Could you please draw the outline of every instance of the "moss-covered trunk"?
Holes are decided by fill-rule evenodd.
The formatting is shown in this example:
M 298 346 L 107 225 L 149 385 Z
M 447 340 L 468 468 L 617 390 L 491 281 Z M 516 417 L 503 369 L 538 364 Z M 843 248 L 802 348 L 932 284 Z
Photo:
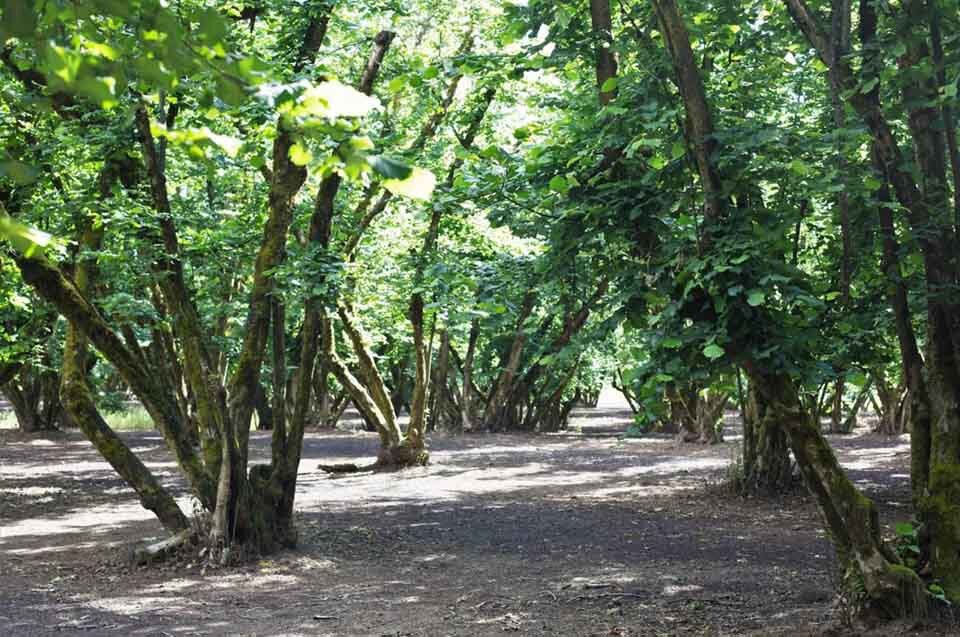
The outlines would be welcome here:
M 167 530 L 175 534 L 189 527 L 188 520 L 171 493 L 164 488 L 152 473 L 103 419 L 95 404 L 88 380 L 88 339 L 74 323 L 68 323 L 61 367 L 60 395 L 64 406 L 71 418 L 101 455 L 137 494 L 143 507 L 154 513 Z M 96 255 L 102 247 L 103 231 L 84 215 L 78 215 L 77 243 L 81 251 L 74 265 L 74 282 L 79 293 L 90 295 L 98 284 L 99 272 Z M 109 197 L 114 180 L 120 176 L 109 158 L 101 172 L 99 187 L 101 200 Z
M 884 617 L 899 617 L 922 613 L 926 605 L 925 586 L 916 573 L 903 565 L 898 557 L 881 539 L 877 510 L 873 502 L 862 494 L 848 478 L 817 425 L 810 421 L 802 406 L 794 383 L 786 375 L 765 373 L 756 363 L 748 362 L 745 366 L 751 384 L 768 410 L 767 421 L 775 423 L 786 433 L 792 450 L 807 486 L 815 496 L 847 576 L 859 581 L 866 595 L 865 603 Z
M 788 489 L 792 481 L 792 469 L 787 438 L 782 428 L 773 420 L 776 416 L 766 403 L 762 394 L 751 384 L 748 391 L 743 417 L 742 463 L 743 471 L 741 489 L 747 493 L 757 493 L 770 495 L 782 493 Z

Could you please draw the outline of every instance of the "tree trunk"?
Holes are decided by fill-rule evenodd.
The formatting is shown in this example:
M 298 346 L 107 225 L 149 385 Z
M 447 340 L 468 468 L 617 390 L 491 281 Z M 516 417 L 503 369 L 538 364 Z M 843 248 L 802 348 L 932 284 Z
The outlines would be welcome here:
M 184 531 L 189 525 L 188 520 L 173 497 L 105 421 L 96 407 L 89 387 L 87 375 L 88 339 L 71 321 L 67 326 L 61 370 L 60 390 L 62 401 L 71 418 L 97 450 L 137 494 L 143 507 L 154 513 L 166 529 L 172 533 Z M 79 293 L 86 294 L 95 289 L 99 273 L 95 257 L 84 254 L 97 252 L 102 248 L 103 230 L 95 227 L 91 220 L 84 215 L 79 222 L 77 237 L 81 252 L 74 267 L 74 282 Z M 109 158 L 101 172 L 99 187 L 101 200 L 109 197 L 114 179 L 120 179 L 116 167 Z
M 696 426 L 700 433 L 699 442 L 706 444 L 716 444 L 723 441 L 723 413 L 730 395 L 710 390 L 706 396 L 700 397 L 697 403 L 696 420 Z
M 473 368 L 479 332 L 479 321 L 475 318 L 471 323 L 471 327 L 468 338 L 468 345 L 466 355 L 463 364 L 462 374 L 463 378 L 461 404 L 461 431 L 471 431 L 474 427 L 474 415 Z
M 590 0 L 590 8 L 592 28 L 596 42 L 596 77 L 600 103 L 605 106 L 617 96 L 616 87 L 608 88 L 604 86 L 607 81 L 617 77 L 617 64 L 616 57 L 612 48 L 613 44 L 611 10 L 609 0 Z
M 878 422 L 875 431 L 889 436 L 899 435 L 905 432 L 902 414 L 902 405 L 910 399 L 904 397 L 906 389 L 902 384 L 895 385 L 888 383 L 883 379 L 882 372 L 877 372 L 873 377 L 873 384 L 876 389 L 877 399 L 873 405 L 878 417 Z
M 882 543 L 876 509 L 872 502 L 861 494 L 845 474 L 816 424 L 805 414 L 795 384 L 782 372 L 770 372 L 750 357 L 751 343 L 732 343 L 730 348 L 745 370 L 750 381 L 772 413 L 771 421 L 777 423 L 789 437 L 792 450 L 809 488 L 815 495 L 845 570 L 859 577 L 870 604 L 884 615 L 899 616 L 918 613 L 925 604 L 925 587 L 915 572 L 901 565 L 898 556 Z M 727 204 L 722 185 L 723 181 L 716 163 L 718 141 L 713 129 L 712 118 L 701 76 L 695 62 L 688 32 L 674 0 L 653 0 L 658 19 L 676 72 L 688 124 L 688 136 L 691 140 L 705 198 L 704 223 L 712 230 L 724 222 Z M 809 37 L 812 32 L 808 23 L 815 20 L 801 0 L 786 0 L 795 18 Z M 822 59 L 829 67 L 833 58 L 828 41 L 818 27 L 813 34 L 823 46 Z
M 776 416 L 764 401 L 764 397 L 750 384 L 743 419 L 744 430 L 742 447 L 743 471 L 741 491 L 752 494 L 773 495 L 781 494 L 788 490 L 792 483 L 792 470 L 787 439 L 782 429 L 771 419 Z
M 639 413 L 639 407 L 633 394 L 625 382 L 622 371 L 619 367 L 616 371 L 615 381 L 613 383 L 613 387 L 623 395 L 629 406 L 632 413 L 635 415 Z M 618 386 L 616 379 L 620 380 Z
M 829 91 L 833 112 L 834 134 L 836 138 L 836 160 L 838 176 L 841 182 L 841 188 L 836 194 L 836 214 L 841 236 L 841 249 L 839 290 L 841 295 L 838 300 L 842 310 L 850 306 L 850 289 L 852 274 L 852 246 L 849 195 L 845 182 L 848 169 L 843 144 L 843 133 L 846 121 L 843 102 L 837 87 L 838 82 L 829 82 Z M 832 0 L 831 28 L 834 62 L 849 51 L 851 35 L 850 16 L 850 0 Z M 834 384 L 834 394 L 830 416 L 831 433 L 848 433 L 844 430 L 843 409 L 843 398 L 845 390 L 845 380 L 843 374 L 844 361 L 839 361 L 838 377 Z
M 508 399 L 514 390 L 515 377 L 519 369 L 523 350 L 526 344 L 528 336 L 523 324 L 532 312 L 536 298 L 535 292 L 531 289 L 526 292 L 521 307 L 510 348 L 504 360 L 504 364 L 495 382 L 484 411 L 483 420 L 483 426 L 489 431 L 497 431 L 505 428 L 509 425 L 510 419 L 507 407 Z
M 848 434 L 853 432 L 858 423 L 858 416 L 863 406 L 868 400 L 872 390 L 872 381 L 868 381 L 860 391 L 855 399 L 853 404 L 850 410 L 842 421 L 839 433 Z
M 411 297 L 408 314 L 413 332 L 415 377 L 407 437 L 413 447 L 423 449 L 425 445 L 426 410 L 428 401 L 430 370 L 430 353 L 424 337 L 424 302 L 423 291 L 426 267 L 435 257 L 440 228 L 440 223 L 444 210 L 443 204 L 435 203 L 432 208 L 429 227 L 424 238 L 423 247 L 418 256 L 414 276 L 414 292 Z M 488 87 L 480 97 L 480 103 L 472 115 L 467 131 L 459 138 L 464 150 L 471 150 L 484 118 L 496 94 L 495 87 Z M 449 167 L 443 187 L 443 191 L 449 191 L 453 186 L 456 174 L 463 162 L 462 158 L 456 157 Z M 444 114 L 449 109 L 461 76 L 457 75 L 450 82 L 447 95 L 440 109 Z M 471 40 L 469 35 L 461 50 L 469 50 Z
M 881 536 L 877 511 L 873 501 L 863 495 L 848 478 L 819 429 L 805 414 L 794 383 L 785 376 L 764 374 L 754 362 L 748 361 L 745 366 L 750 383 L 757 393 L 757 398 L 766 408 L 765 423 L 774 423 L 786 433 L 792 450 L 808 487 L 817 500 L 846 576 L 859 579 L 868 598 L 867 602 L 871 609 L 886 617 L 912 616 L 923 613 L 926 605 L 926 587 L 914 571 L 904 566 L 894 551 L 884 543 Z
M 697 413 L 699 409 L 699 394 L 696 388 L 691 384 L 684 384 L 668 383 L 666 390 L 666 396 L 669 403 L 669 408 L 671 426 L 661 430 L 668 433 L 677 433 L 679 439 L 685 442 L 693 442 L 700 439 L 701 433 L 697 419 Z

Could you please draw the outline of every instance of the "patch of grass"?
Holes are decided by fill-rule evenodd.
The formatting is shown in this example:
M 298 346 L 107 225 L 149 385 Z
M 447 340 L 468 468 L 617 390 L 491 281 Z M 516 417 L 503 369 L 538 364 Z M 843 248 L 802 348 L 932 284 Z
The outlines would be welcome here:
M 125 410 L 108 414 L 104 416 L 108 424 L 116 431 L 151 431 L 155 429 L 154 423 L 146 410 L 142 407 L 135 407 Z
M 105 419 L 114 430 L 121 431 L 151 431 L 155 429 L 154 423 L 144 408 L 140 407 L 135 407 L 121 411 L 104 414 Z M 10 411 L 0 411 L 0 430 L 18 430 L 18 423 L 14 413 L 11 409 Z

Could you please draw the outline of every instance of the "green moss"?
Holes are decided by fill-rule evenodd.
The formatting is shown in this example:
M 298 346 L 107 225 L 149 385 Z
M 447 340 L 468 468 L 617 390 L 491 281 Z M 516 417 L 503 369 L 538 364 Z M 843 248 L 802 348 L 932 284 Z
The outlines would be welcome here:
M 930 551 L 933 575 L 939 580 L 947 598 L 953 603 L 960 604 L 960 464 L 944 462 L 935 464 L 930 474 L 929 492 L 921 501 L 921 510 L 930 530 Z
M 928 597 L 925 586 L 917 574 L 911 568 L 896 564 L 889 564 L 886 578 L 890 583 L 890 593 L 884 600 L 888 616 L 896 618 L 903 617 L 919 618 L 925 616 L 928 610 Z

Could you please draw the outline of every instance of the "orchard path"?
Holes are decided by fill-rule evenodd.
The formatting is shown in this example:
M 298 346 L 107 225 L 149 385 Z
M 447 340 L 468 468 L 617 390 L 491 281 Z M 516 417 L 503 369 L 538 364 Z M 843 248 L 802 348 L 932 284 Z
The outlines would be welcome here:
M 301 547 L 240 568 L 204 570 L 189 562 L 133 569 L 126 563 L 134 542 L 159 535 L 161 530 L 79 434 L 28 440 L 9 435 L 0 442 L 0 633 L 6 635 L 191 635 L 202 634 L 374 636 L 493 635 L 766 635 L 829 634 L 835 630 L 833 556 L 809 497 L 793 496 L 780 501 L 742 500 L 717 489 L 738 443 L 735 434 L 718 446 L 683 445 L 663 436 L 623 439 L 630 412 L 610 406 L 576 412 L 569 433 L 547 436 L 500 435 L 432 436 L 432 465 L 399 473 L 332 478 L 317 470 L 317 465 L 374 456 L 377 442 L 375 434 L 314 432 L 306 438 L 299 488 Z M 841 457 L 857 481 L 879 500 L 887 526 L 908 509 L 908 440 L 865 433 L 835 440 Z M 124 437 L 169 484 L 183 493 L 171 459 L 157 433 L 134 433 Z M 257 454 L 266 458 L 268 435 L 253 436 Z

